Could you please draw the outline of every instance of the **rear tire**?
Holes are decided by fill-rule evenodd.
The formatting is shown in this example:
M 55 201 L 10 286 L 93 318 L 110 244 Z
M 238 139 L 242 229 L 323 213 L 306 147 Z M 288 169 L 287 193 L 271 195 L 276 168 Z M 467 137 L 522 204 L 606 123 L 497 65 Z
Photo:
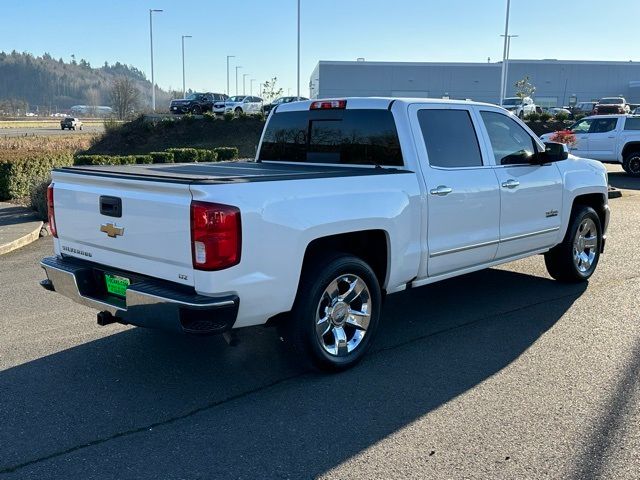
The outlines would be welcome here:
M 594 272 L 598 264 L 602 242 L 602 231 L 599 217 L 593 208 L 579 205 L 574 207 L 571 219 L 563 242 L 550 250 L 544 255 L 547 271 L 555 280 L 571 283 L 576 283 L 588 280 Z
M 307 365 L 323 371 L 340 371 L 348 369 L 358 363 L 367 352 L 378 328 L 381 309 L 381 290 L 376 275 L 368 264 L 356 257 L 344 254 L 334 254 L 313 260 L 303 271 L 296 300 L 290 316 L 280 329 L 283 340 Z
M 628 153 L 625 157 L 623 161 L 622 166 L 626 173 L 634 177 L 640 177 L 640 151 L 636 151 Z
M 243 112 L 243 111 L 241 107 L 237 107 L 235 110 L 235 114 L 238 115 L 242 114 Z
M 198 115 L 202 114 L 202 110 L 201 107 L 197 106 L 194 106 L 191 111 L 192 114 L 194 115 Z

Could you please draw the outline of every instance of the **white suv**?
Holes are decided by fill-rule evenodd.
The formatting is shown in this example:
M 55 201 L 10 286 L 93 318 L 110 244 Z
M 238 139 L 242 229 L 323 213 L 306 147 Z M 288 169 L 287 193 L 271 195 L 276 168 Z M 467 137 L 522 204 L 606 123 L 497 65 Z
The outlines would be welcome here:
M 259 114 L 262 110 L 263 101 L 261 98 L 253 96 L 247 96 L 241 95 L 230 97 L 225 103 L 225 112 L 231 112 L 237 114 L 243 113 L 248 114 Z

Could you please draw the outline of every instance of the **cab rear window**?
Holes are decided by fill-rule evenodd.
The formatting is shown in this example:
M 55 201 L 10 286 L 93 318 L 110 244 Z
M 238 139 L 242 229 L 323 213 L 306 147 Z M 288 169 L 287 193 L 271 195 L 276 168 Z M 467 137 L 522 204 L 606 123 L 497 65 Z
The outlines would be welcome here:
M 258 159 L 265 161 L 276 161 L 365 165 L 402 166 L 403 162 L 398 136 L 392 113 L 387 110 L 337 110 L 303 111 L 275 113 L 270 120 L 264 135 Z

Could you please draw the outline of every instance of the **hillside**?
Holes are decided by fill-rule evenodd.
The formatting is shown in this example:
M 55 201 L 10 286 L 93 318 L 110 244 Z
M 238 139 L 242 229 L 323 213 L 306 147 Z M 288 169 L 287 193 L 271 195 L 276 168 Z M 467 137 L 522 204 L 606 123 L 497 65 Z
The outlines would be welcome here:
M 118 62 L 112 65 L 107 63 L 96 69 L 83 59 L 76 62 L 73 58 L 69 64 L 60 59 L 56 60 L 46 53 L 39 58 L 28 53 L 13 52 L 9 54 L 0 51 L 0 114 L 15 114 L 17 109 L 23 111 L 26 105 L 31 112 L 37 109 L 44 112 L 66 110 L 73 105 L 81 104 L 92 105 L 109 105 L 109 90 L 114 79 L 120 76 L 125 76 L 133 80 L 141 93 L 142 109 L 150 105 L 150 93 L 151 85 L 142 71 L 132 66 L 124 65 Z M 170 93 L 157 89 L 157 106 L 168 105 Z

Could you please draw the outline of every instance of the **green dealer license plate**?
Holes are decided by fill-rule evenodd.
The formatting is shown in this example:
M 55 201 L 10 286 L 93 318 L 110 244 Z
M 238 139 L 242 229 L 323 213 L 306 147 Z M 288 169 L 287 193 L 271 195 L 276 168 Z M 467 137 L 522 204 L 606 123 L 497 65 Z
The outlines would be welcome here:
M 127 278 L 116 275 L 108 274 L 105 273 L 104 277 L 106 286 L 108 293 L 118 296 L 122 297 L 126 297 L 126 291 L 131 281 Z

